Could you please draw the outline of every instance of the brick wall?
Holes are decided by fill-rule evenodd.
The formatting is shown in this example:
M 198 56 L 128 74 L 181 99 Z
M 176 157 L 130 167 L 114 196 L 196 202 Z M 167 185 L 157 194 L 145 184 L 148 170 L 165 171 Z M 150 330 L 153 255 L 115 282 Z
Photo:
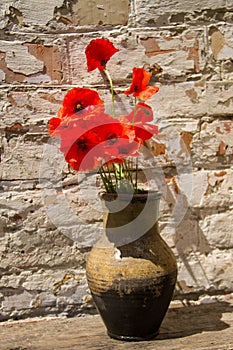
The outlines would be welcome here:
M 77 0 L 69 1 L 3 0 L 0 5 L 0 160 L 1 185 L 0 190 L 0 320 L 47 314 L 60 313 L 72 315 L 90 310 L 92 306 L 85 278 L 85 256 L 101 231 L 101 210 L 97 209 L 95 181 L 88 175 L 79 176 L 70 172 L 57 151 L 56 145 L 50 145 L 47 129 L 47 121 L 56 114 L 66 91 L 72 86 L 94 86 L 105 100 L 109 98 L 101 77 L 97 71 L 87 74 L 84 49 L 91 39 L 102 36 L 110 39 L 121 51 L 113 56 L 108 66 L 116 88 L 120 92 L 129 86 L 131 68 L 155 63 L 162 67 L 162 73 L 154 76 L 152 82 L 160 87 L 160 91 L 150 100 L 156 112 L 156 121 L 160 127 L 160 133 L 152 146 L 156 166 L 153 171 L 155 184 L 161 177 L 163 194 L 160 223 L 161 233 L 177 255 L 179 272 L 176 294 L 185 297 L 190 293 L 224 293 L 233 290 L 232 228 L 233 224 L 233 121 L 232 117 L 233 97 L 233 4 L 232 0 L 177 1 Z

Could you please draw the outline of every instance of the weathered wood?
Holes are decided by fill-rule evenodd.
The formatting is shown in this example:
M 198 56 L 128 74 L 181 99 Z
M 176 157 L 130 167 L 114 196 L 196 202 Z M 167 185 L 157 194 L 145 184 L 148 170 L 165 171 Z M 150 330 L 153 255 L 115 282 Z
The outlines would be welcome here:
M 0 346 L 0 350 L 47 350 L 72 349 L 85 350 L 89 349 L 104 350 L 119 350 L 123 349 L 132 350 L 141 349 L 145 350 L 168 349 L 179 350 L 183 349 L 187 350 L 191 349 L 214 350 L 233 350 L 233 301 L 229 302 L 224 301 L 207 304 L 185 306 L 173 302 L 161 327 L 160 334 L 156 339 L 145 342 L 123 342 L 111 339 L 106 334 L 105 328 L 99 316 L 98 315 L 72 318 L 46 318 L 23 321 L 8 322 L 0 324 L 1 341 Z

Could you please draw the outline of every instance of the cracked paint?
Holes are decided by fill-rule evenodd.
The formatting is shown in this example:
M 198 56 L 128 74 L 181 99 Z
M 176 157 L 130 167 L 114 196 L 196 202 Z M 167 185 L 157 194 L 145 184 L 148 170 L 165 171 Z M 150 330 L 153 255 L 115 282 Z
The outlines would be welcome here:
M 39 1 L 35 0 L 21 0 L 16 3 L 15 2 L 14 8 L 18 10 L 23 18 L 23 22 L 27 25 L 41 25 L 43 26 L 53 19 L 54 15 L 54 10 L 56 6 L 62 6 L 63 2 L 63 0 L 56 0 L 52 1 L 42 0 Z
M 233 55 L 233 47 L 232 47 L 226 43 L 224 36 L 217 28 L 212 28 L 211 32 L 210 30 L 211 40 L 211 48 L 213 55 L 216 60 L 228 59 L 232 59 Z
M 194 71 L 195 72 L 200 72 L 200 63 L 199 50 L 200 44 L 198 39 L 194 37 L 164 37 L 160 38 L 150 37 L 140 39 L 142 45 L 145 49 L 145 55 L 150 58 L 155 56 L 157 59 L 161 58 L 161 60 L 166 57 L 169 58 L 173 57 L 172 61 L 169 66 L 179 65 L 183 71 L 184 66 Z M 162 62 L 160 66 L 163 66 Z
M 43 71 L 44 63 L 40 61 L 30 54 L 29 53 L 27 47 L 18 45 L 16 48 L 16 46 L 10 50 L 6 52 L 6 62 L 7 68 L 15 72 L 15 73 L 19 73 L 23 74 L 27 76 Z
M 1 42 L 0 63 L 0 69 L 3 73 L 0 76 L 2 76 L 2 81 L 10 82 L 15 81 L 22 82 L 26 81 L 31 82 L 52 81 L 61 82 L 62 77 L 62 73 L 60 53 L 56 46 L 51 45 L 16 43 Z
M 128 21 L 129 9 L 129 4 L 128 0 L 102 0 L 101 3 L 97 0 L 74 0 L 71 2 L 63 2 L 62 6 L 55 7 L 54 15 L 57 21 L 62 23 L 66 25 L 79 25 L 83 26 L 88 25 L 118 25 L 116 24 L 126 25 Z

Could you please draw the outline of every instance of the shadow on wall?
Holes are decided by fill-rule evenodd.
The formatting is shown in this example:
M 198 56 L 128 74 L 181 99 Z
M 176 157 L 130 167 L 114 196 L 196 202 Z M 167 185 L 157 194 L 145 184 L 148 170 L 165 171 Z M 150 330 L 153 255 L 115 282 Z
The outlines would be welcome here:
M 177 201 L 174 206 L 171 202 L 169 206 L 171 212 L 175 218 L 175 222 L 178 223 L 174 225 L 173 238 L 174 246 L 176 250 L 176 254 L 183 265 L 182 269 L 186 268 L 186 275 L 188 274 L 191 282 L 189 287 L 185 281 L 178 277 L 177 287 L 177 293 L 181 292 L 184 293 L 191 293 L 197 289 L 203 290 L 204 289 L 209 289 L 213 286 L 213 282 L 210 280 L 206 271 L 205 264 L 206 257 L 211 253 L 212 249 L 204 233 L 199 225 L 199 214 L 194 208 L 190 208 L 188 201 L 185 194 L 178 192 Z
M 175 245 L 178 255 L 185 267 L 195 286 L 203 289 L 204 287 L 208 289 L 211 287 L 211 282 L 201 260 L 202 256 L 206 256 L 210 253 L 212 249 L 209 244 L 194 215 L 190 209 L 188 209 L 184 218 L 177 228 L 175 234 Z M 189 290 L 183 290 L 182 285 L 178 285 L 183 293 Z M 191 267 L 195 265 L 195 269 Z M 192 260 L 192 263 L 189 262 Z

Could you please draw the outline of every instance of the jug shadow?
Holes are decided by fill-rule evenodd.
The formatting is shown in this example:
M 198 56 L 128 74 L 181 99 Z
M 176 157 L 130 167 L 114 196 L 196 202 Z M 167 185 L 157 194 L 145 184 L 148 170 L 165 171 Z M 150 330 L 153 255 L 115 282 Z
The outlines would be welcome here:
M 230 327 L 230 325 L 225 322 L 221 320 L 223 313 L 232 312 L 233 310 L 232 305 L 224 301 L 220 302 L 216 302 L 208 304 L 195 305 L 178 307 L 174 307 L 169 309 L 160 328 L 159 334 L 154 340 L 170 339 L 175 338 L 184 337 L 192 335 L 206 331 L 206 332 L 215 331 L 220 331 Z

